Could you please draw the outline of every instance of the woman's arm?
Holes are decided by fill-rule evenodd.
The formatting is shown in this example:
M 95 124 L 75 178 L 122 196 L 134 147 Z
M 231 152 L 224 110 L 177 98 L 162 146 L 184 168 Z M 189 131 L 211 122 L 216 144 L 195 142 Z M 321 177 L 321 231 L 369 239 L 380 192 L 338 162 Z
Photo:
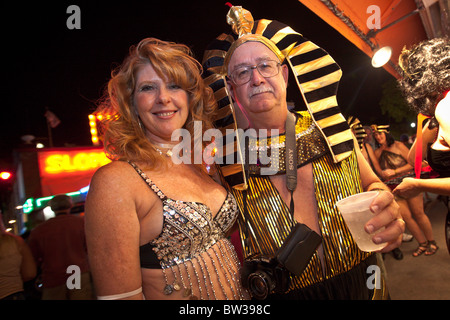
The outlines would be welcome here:
M 410 198 L 415 196 L 423 192 L 429 192 L 442 195 L 450 195 L 450 178 L 443 178 L 423 179 L 405 178 L 393 191 L 394 195 L 397 195 L 406 198 Z
M 29 247 L 24 240 L 20 237 L 16 237 L 16 241 L 18 242 L 20 251 L 22 255 L 21 271 L 21 275 L 23 282 L 25 282 L 31 280 L 35 278 L 37 274 L 37 268 L 36 263 Z
M 97 296 L 109 296 L 132 292 L 142 287 L 141 273 L 139 259 L 139 244 L 140 226 L 136 208 L 134 189 L 123 163 L 114 162 L 99 169 L 93 177 L 86 202 L 85 222 L 86 226 L 86 237 L 90 264 L 96 290 Z M 142 292 L 126 298 L 131 299 L 143 299 Z

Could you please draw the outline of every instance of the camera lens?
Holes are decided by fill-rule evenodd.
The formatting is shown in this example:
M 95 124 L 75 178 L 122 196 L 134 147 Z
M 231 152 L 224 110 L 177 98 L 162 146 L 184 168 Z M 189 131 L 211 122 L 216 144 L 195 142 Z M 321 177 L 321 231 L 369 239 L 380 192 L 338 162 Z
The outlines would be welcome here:
M 253 298 L 261 300 L 266 298 L 270 291 L 275 287 L 275 283 L 271 279 L 269 275 L 262 271 L 258 271 L 253 273 L 248 276 L 248 280 L 249 288 L 253 297 Z

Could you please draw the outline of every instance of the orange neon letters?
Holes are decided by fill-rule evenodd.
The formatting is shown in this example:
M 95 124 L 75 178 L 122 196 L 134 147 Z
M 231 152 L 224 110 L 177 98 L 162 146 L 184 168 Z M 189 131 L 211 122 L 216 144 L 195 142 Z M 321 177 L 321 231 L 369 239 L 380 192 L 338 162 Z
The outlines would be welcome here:
M 105 155 L 102 151 L 100 152 L 81 152 L 73 154 L 66 154 L 62 153 L 52 154 L 48 155 L 45 159 L 44 171 L 49 174 L 69 173 L 79 171 L 86 171 L 96 169 L 106 164 L 110 161 Z

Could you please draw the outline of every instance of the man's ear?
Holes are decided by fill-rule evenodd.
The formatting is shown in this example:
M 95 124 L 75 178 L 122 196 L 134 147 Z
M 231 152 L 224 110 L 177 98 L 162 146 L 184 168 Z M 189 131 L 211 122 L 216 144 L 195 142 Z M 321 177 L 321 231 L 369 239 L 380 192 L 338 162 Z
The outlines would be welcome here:
M 228 91 L 233 99 L 235 99 L 234 88 L 232 84 L 232 81 L 230 79 L 226 78 L 226 83 Z
M 286 84 L 286 88 L 288 86 L 289 70 L 288 66 L 286 64 L 282 64 L 281 66 L 282 70 L 282 74 Z

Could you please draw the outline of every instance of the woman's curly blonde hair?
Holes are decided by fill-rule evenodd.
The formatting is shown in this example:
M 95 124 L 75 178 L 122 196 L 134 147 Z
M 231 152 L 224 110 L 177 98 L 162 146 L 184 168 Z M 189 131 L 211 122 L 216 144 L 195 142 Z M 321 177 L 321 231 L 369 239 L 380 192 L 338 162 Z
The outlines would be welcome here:
M 407 102 L 415 112 L 433 116 L 436 105 L 438 101 L 446 91 L 450 89 L 450 43 L 447 37 L 437 38 L 421 42 L 408 50 L 404 49 L 399 57 L 399 65 L 403 71 L 402 78 L 398 80 L 399 86 Z
M 188 130 L 193 138 L 194 121 L 202 121 L 202 135 L 208 129 L 213 127 L 211 120 L 216 110 L 216 102 L 211 89 L 205 85 L 201 76 L 202 70 L 201 65 L 194 58 L 192 52 L 186 45 L 163 41 L 153 38 L 145 38 L 139 44 L 130 48 L 129 54 L 121 65 L 113 71 L 104 96 L 99 105 L 96 112 L 105 115 L 102 123 L 101 134 L 107 156 L 113 160 L 145 161 L 150 168 L 161 162 L 161 157 L 147 137 L 134 105 L 134 97 L 137 73 L 143 66 L 151 64 L 158 76 L 178 85 L 188 93 L 189 101 L 189 112 L 187 120 L 183 128 Z

